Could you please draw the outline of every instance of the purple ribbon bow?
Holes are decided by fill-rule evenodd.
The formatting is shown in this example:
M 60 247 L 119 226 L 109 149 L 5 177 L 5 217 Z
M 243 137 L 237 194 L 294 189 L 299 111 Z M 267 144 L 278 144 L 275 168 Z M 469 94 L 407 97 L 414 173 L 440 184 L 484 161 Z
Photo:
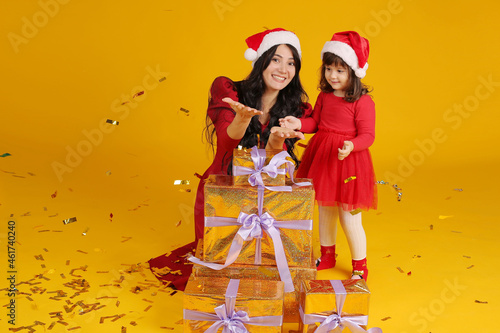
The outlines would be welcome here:
M 317 323 L 321 323 L 315 331 L 317 333 L 326 333 L 331 331 L 338 327 L 342 330 L 347 327 L 354 333 L 382 333 L 381 329 L 377 327 L 371 328 L 368 330 L 363 329 L 360 325 L 367 325 L 368 321 L 368 316 L 342 316 L 342 310 L 347 294 L 345 288 L 340 280 L 329 280 L 335 292 L 337 311 L 329 316 L 316 314 L 305 314 L 301 306 L 299 310 L 301 318 L 304 325 L 308 325 Z
M 218 332 L 219 328 L 223 327 L 222 333 L 245 333 L 249 332 L 244 324 L 248 324 L 262 326 L 281 326 L 283 317 L 281 316 L 271 316 L 251 317 L 244 311 L 235 311 L 236 297 L 239 286 L 239 280 L 231 279 L 228 285 L 225 296 L 225 303 L 213 309 L 216 314 L 184 309 L 184 320 L 215 321 L 205 332 L 210 333 L 214 333 Z
M 250 175 L 248 180 L 251 186 L 262 186 L 273 191 L 291 191 L 291 186 L 265 186 L 262 177 L 262 173 L 268 174 L 271 178 L 275 178 L 279 175 L 285 175 L 287 172 L 293 183 L 300 186 L 306 186 L 312 184 L 309 182 L 294 183 L 293 175 L 295 168 L 294 163 L 285 158 L 290 157 L 287 151 L 283 151 L 273 156 L 268 165 L 264 165 L 266 158 L 266 149 L 258 149 L 257 146 L 253 146 L 251 152 L 251 158 L 254 164 L 254 169 L 242 166 L 233 166 L 233 176 Z M 278 167 L 286 163 L 286 169 L 279 169 Z

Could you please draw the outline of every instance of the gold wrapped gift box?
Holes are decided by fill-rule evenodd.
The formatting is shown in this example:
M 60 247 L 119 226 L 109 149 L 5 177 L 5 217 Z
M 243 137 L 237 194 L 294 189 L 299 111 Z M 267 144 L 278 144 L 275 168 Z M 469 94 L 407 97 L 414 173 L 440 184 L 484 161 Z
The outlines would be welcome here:
M 276 316 L 282 318 L 283 309 L 284 286 L 282 281 L 250 280 L 240 280 L 235 302 L 234 311 L 245 311 L 250 319 L 254 317 L 269 316 Z M 191 276 L 184 292 L 184 310 L 188 310 L 199 312 L 206 314 L 215 314 L 215 308 L 225 304 L 225 296 L 230 279 L 223 278 L 201 277 Z M 184 325 L 184 332 L 204 332 L 215 323 L 215 321 L 186 319 L 186 311 L 185 311 L 183 323 Z M 276 326 L 263 326 L 244 324 L 249 332 L 262 333 L 277 333 L 282 331 L 282 325 Z M 222 328 L 217 331 L 221 332 Z
M 330 280 L 303 280 L 300 292 L 300 306 L 302 307 L 304 314 L 316 314 L 328 316 L 337 313 L 336 295 Z M 356 316 L 367 316 L 368 312 L 370 293 L 365 281 L 361 279 L 343 280 L 340 281 L 344 287 L 347 294 L 343 306 L 341 316 L 347 316 L 351 317 Z M 299 332 L 304 333 L 309 333 L 314 332 L 320 323 L 304 325 L 301 319 L 299 323 Z M 338 328 L 331 332 L 352 333 L 347 327 L 342 331 Z M 366 329 L 364 324 L 359 327 Z
M 252 148 L 245 148 L 241 149 L 235 149 L 233 153 L 233 167 L 246 167 L 251 169 L 255 169 L 255 166 L 251 156 Z M 274 178 L 270 177 L 266 172 L 261 174 L 264 185 L 269 186 L 281 186 L 285 185 L 285 174 L 279 174 Z M 235 174 L 234 179 L 234 185 L 241 185 L 250 186 L 248 180 L 250 175 L 242 175 L 236 176 Z M 264 165 L 268 165 L 271 159 L 277 154 L 281 153 L 284 150 L 270 149 L 265 149 L 266 157 Z M 286 164 L 284 163 L 277 167 L 278 169 L 285 170 Z M 293 161 L 289 156 L 286 160 L 293 162 Z
M 258 214 L 258 187 L 244 186 L 234 186 L 233 177 L 220 175 L 210 175 L 205 185 L 205 217 L 223 217 L 237 219 L 241 212 L 248 214 Z M 263 213 L 267 212 L 277 221 L 313 220 L 314 199 L 315 193 L 312 185 L 306 186 L 296 186 L 288 179 L 286 185 L 292 187 L 292 192 L 287 192 L 264 190 Z M 281 238 L 289 267 L 309 267 L 312 256 L 312 230 L 297 230 L 280 228 Z M 224 263 L 232 243 L 240 227 L 241 226 L 230 226 L 204 227 L 204 253 L 203 260 L 207 262 Z M 271 237 L 264 232 L 261 242 L 262 248 L 261 265 L 276 265 L 274 247 Z M 235 263 L 240 264 L 255 264 L 255 257 L 256 239 L 244 242 L 242 249 Z M 295 182 L 306 181 L 305 179 L 299 179 Z
M 194 264 L 192 275 L 198 277 L 211 277 L 218 278 L 241 279 L 260 280 L 279 281 L 280 277 L 276 266 L 262 265 L 261 266 L 251 265 L 234 264 L 221 270 L 213 270 L 207 267 Z M 315 280 L 317 275 L 315 263 L 312 259 L 308 267 L 291 267 L 290 271 L 295 291 L 291 292 L 285 292 L 284 301 L 284 316 L 283 321 L 289 323 L 298 323 L 300 319 L 299 312 L 299 300 L 301 284 L 302 280 Z M 202 242 L 200 241 L 197 248 L 196 257 L 202 257 Z

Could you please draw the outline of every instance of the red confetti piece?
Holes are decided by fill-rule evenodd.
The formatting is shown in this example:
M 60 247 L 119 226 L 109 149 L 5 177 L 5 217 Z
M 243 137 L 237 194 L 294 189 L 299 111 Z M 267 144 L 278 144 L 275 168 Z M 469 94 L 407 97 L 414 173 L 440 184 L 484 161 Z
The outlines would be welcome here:
M 51 193 L 51 198 L 55 198 L 57 195 L 57 189 L 52 195 Z
M 140 91 L 142 92 L 139 92 L 133 95 L 133 98 L 135 98 L 144 94 L 144 91 Z
M 412 276 L 410 275 L 412 274 L 410 270 L 407 274 L 408 276 Z

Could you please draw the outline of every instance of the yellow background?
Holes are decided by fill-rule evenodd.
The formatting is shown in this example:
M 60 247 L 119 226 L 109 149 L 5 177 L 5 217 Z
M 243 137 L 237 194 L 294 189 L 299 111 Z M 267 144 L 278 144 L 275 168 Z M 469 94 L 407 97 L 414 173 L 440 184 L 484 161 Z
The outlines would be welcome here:
M 72 326 L 56 325 L 54 332 L 81 325 L 77 332 L 118 332 L 123 325 L 131 332 L 163 332 L 168 326 L 181 333 L 182 294 L 136 295 L 127 290 L 139 281 L 155 279 L 147 270 L 144 277 L 136 273 L 125 288 L 109 290 L 98 286 L 119 278 L 125 264 L 142 263 L 192 239 L 193 221 L 192 209 L 197 181 L 194 173 L 203 173 L 212 158 L 201 138 L 210 84 L 220 74 L 239 81 L 248 74 L 252 66 L 244 58 L 245 38 L 266 28 L 285 27 L 299 35 L 303 52 L 301 78 L 313 104 L 316 98 L 321 47 L 335 31 L 356 30 L 371 41 L 370 65 L 364 82 L 374 87 L 373 94 L 377 110 L 376 141 L 371 149 L 378 179 L 392 183 L 379 186 L 379 210 L 363 215 L 368 238 L 371 299 L 370 326 L 381 326 L 385 332 L 448 332 L 452 330 L 493 331 L 498 325 L 486 316 L 498 311 L 498 240 L 499 132 L 500 70 L 499 3 L 490 0 L 441 2 L 424 0 L 344 1 L 252 1 L 248 0 L 170 1 L 39 1 L 4 2 L 0 16 L 0 154 L 12 154 L 0 159 L 0 268 L 7 273 L 7 227 L 12 213 L 16 222 L 16 247 L 17 281 L 26 281 L 43 272 L 51 281 L 37 279 L 50 290 L 62 289 L 61 272 L 69 279 L 69 269 L 89 265 L 85 275 L 91 284 L 90 299 L 106 290 L 123 301 L 117 308 L 114 300 L 93 317 L 73 315 Z M 36 320 L 50 324 L 49 312 L 62 310 L 62 303 L 34 293 L 32 302 L 18 294 L 16 327 L 30 325 Z M 350 269 L 349 254 L 343 236 L 339 231 L 339 262 L 336 271 L 320 273 L 320 278 L 346 278 Z M 99 325 L 99 317 L 124 313 L 126 317 Z M 396 183 L 403 189 L 402 201 L 398 203 L 392 184 Z M 1 310 L 0 327 L 8 327 L 6 311 Z M 78 221 L 64 226 L 61 220 L 76 216 Z M 189 180 L 191 185 L 174 186 L 174 180 Z M 155 299 L 151 310 L 143 311 L 149 303 L 142 298 Z M 118 126 L 105 125 L 106 118 L 120 122 Z M 2 290 L 1 304 L 10 302 Z M 43 253 L 44 263 L 33 258 Z M 27 285 L 18 288 L 28 293 Z

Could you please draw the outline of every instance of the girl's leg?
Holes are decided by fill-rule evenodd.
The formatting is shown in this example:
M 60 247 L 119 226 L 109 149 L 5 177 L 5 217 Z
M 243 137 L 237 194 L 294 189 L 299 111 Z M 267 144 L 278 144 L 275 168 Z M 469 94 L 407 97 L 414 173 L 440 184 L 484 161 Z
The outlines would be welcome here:
M 321 250 L 321 255 L 316 264 L 317 266 L 317 270 L 329 269 L 334 267 L 336 263 L 336 257 L 335 250 L 337 231 L 338 208 L 333 206 L 319 206 L 319 231 Z
M 350 248 L 352 258 L 353 270 L 352 278 L 362 278 L 367 279 L 368 271 L 366 264 L 366 247 L 367 249 L 366 235 L 362 223 L 362 217 L 361 212 L 353 215 L 350 212 L 339 209 L 339 218 Z

